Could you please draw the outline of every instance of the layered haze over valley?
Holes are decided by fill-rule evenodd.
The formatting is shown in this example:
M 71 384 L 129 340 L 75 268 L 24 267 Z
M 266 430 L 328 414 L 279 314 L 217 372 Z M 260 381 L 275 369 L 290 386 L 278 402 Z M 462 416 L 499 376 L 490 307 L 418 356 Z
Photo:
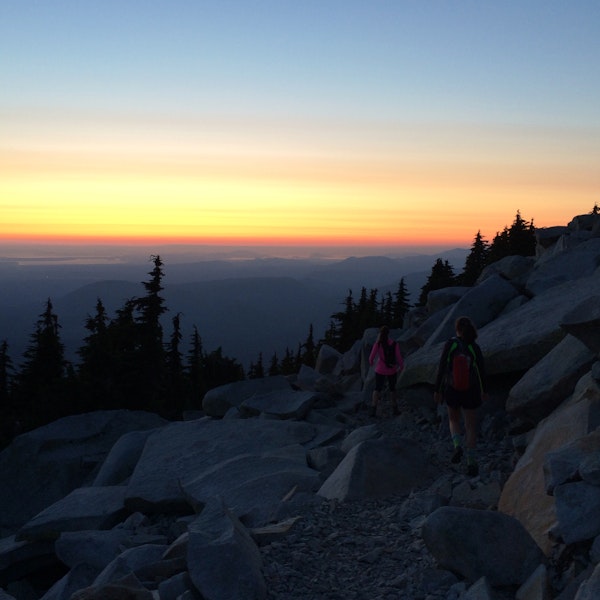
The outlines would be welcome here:
M 463 267 L 469 249 L 423 250 L 376 249 L 377 254 L 344 255 L 344 248 L 323 249 L 227 247 L 73 247 L 64 246 L 5 247 L 0 250 L 0 275 L 2 283 L 0 298 L 0 341 L 7 340 L 9 354 L 15 364 L 19 364 L 47 300 L 51 299 L 60 327 L 60 333 L 67 359 L 77 363 L 77 352 L 87 332 L 84 327 L 86 318 L 94 314 L 97 300 L 101 299 L 111 319 L 127 299 L 144 296 L 143 282 L 151 269 L 150 255 L 159 254 L 164 263 L 164 296 L 168 310 L 163 320 L 165 340 L 172 330 L 171 319 L 180 313 L 184 352 L 196 325 L 207 353 L 220 347 L 225 355 L 236 359 L 246 368 L 262 351 L 265 364 L 274 353 L 281 358 L 288 347 L 293 353 L 306 338 L 311 324 L 318 340 L 324 335 L 333 313 L 343 310 L 343 302 L 350 290 L 357 300 L 362 288 L 377 289 L 379 294 L 395 293 L 402 277 L 410 295 L 408 300 L 414 305 L 437 257 L 448 261 L 458 273 Z

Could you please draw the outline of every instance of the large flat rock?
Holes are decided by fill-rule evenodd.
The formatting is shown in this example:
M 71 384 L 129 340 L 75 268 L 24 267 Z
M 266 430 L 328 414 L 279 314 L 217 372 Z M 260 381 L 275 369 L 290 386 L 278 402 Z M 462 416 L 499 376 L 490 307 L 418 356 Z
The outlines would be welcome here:
M 121 436 L 130 431 L 141 431 L 160 427 L 167 422 L 155 414 L 142 411 L 115 410 L 101 411 L 66 417 L 19 436 L 0 453 L 0 485 L 1 493 L 0 529 L 4 535 L 12 534 L 23 524 L 45 508 L 62 498 L 75 489 L 91 482 L 98 467 Z
M 533 366 L 544 357 L 565 337 L 566 333 L 560 325 L 575 306 L 600 294 L 600 269 L 593 275 L 552 287 L 512 311 L 503 314 L 493 321 L 480 329 L 478 341 L 484 353 L 487 373 L 491 375 L 526 371 Z M 443 342 L 420 349 L 406 357 L 405 367 L 399 379 L 399 386 L 404 387 L 425 383 L 434 384 Z
M 49 506 L 23 526 L 18 533 L 18 539 L 31 540 L 38 540 L 57 539 L 62 532 L 71 531 L 110 529 L 123 520 L 126 515 L 124 501 L 126 488 L 122 486 L 109 486 L 107 487 L 87 487 L 74 490 L 64 498 Z
M 178 512 L 191 512 L 192 508 L 182 489 L 182 483 L 201 476 L 218 464 L 242 455 L 253 454 L 259 455 L 295 444 L 299 444 L 308 449 L 317 441 L 324 442 L 338 434 L 340 430 L 307 423 L 283 420 L 244 419 L 229 420 L 202 419 L 197 421 L 173 423 L 152 434 L 147 440 L 144 450 L 127 487 L 126 505 L 131 511 L 152 512 L 162 512 L 168 510 Z

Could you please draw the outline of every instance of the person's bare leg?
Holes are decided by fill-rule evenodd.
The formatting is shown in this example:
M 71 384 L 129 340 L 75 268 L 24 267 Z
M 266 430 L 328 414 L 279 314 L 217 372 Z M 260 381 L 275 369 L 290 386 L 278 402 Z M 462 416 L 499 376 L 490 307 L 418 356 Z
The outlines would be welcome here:
M 478 416 L 476 410 L 463 410 L 465 425 L 465 444 L 467 448 L 475 449 L 477 442 L 477 434 Z
M 448 413 L 450 434 L 451 434 L 454 450 L 451 460 L 451 462 L 456 463 L 460 462 L 463 452 L 462 445 L 461 412 L 460 408 L 455 408 L 448 406 Z

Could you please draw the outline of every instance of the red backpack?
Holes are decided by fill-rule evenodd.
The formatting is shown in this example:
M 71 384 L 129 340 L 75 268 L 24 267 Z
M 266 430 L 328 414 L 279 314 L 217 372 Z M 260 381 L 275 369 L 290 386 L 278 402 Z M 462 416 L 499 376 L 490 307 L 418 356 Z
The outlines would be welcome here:
M 466 391 L 470 389 L 473 381 L 477 376 L 476 354 L 471 344 L 465 345 L 459 338 L 454 338 L 448 352 L 448 368 L 449 376 L 448 381 L 450 386 L 457 391 Z

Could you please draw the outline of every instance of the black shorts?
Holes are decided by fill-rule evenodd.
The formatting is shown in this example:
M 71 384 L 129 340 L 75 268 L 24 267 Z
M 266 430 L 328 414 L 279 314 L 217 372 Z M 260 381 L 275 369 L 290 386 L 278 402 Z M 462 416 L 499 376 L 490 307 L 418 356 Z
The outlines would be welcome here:
M 480 407 L 482 403 L 481 394 L 477 388 L 465 391 L 457 391 L 451 387 L 447 387 L 444 393 L 444 399 L 448 407 L 458 409 L 456 408 L 461 408 L 469 410 L 474 410 Z
M 387 380 L 390 391 L 395 391 L 396 384 L 397 380 L 397 372 L 390 375 L 384 375 L 379 373 L 375 373 L 375 391 L 380 392 L 384 390 L 386 380 Z

